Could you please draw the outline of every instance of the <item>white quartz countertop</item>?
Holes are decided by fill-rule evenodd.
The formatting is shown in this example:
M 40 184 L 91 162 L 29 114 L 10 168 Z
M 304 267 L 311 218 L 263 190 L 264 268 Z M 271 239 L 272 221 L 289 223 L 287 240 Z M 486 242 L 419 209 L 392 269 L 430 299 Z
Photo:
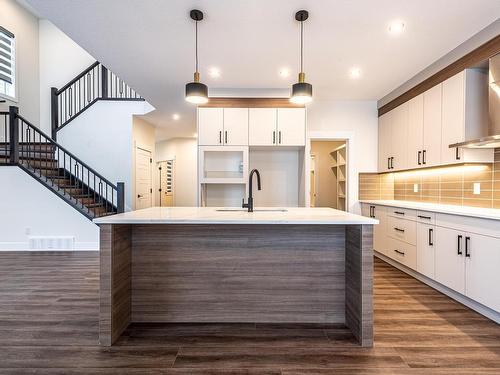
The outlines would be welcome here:
M 193 207 L 153 207 L 95 219 L 93 223 L 100 224 L 324 224 L 352 225 L 369 224 L 378 224 L 378 220 L 361 216 L 330 208 L 281 208 L 259 207 L 254 208 L 254 212 L 250 213 L 240 208 Z
M 361 203 L 365 203 L 377 205 L 396 207 L 426 211 L 450 214 L 464 216 L 473 217 L 496 220 L 500 220 L 500 209 L 496 209 L 450 205 L 427 203 L 392 200 L 360 200 Z

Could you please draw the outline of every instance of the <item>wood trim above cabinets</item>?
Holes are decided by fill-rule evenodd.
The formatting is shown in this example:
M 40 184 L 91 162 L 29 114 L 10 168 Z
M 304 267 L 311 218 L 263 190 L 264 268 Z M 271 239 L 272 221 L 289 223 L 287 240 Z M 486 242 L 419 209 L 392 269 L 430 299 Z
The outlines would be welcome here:
M 467 68 L 470 68 L 487 59 L 499 53 L 500 53 L 500 35 L 499 35 L 470 52 L 412 88 L 378 109 L 378 115 L 379 117 L 433 87 Z
M 208 107 L 238 108 L 304 108 L 304 105 L 298 105 L 290 102 L 289 98 L 251 98 L 221 97 L 216 98 L 210 98 L 209 102 L 203 105 L 200 105 L 199 108 Z

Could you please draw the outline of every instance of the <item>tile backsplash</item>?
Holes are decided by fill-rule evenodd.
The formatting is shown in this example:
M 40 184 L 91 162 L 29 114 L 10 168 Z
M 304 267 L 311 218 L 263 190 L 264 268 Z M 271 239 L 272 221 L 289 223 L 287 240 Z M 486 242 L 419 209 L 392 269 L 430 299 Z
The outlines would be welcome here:
M 500 149 L 496 149 L 494 163 L 464 165 L 379 174 L 373 173 L 363 173 L 359 175 L 359 200 L 367 199 L 400 200 L 459 205 L 500 209 Z

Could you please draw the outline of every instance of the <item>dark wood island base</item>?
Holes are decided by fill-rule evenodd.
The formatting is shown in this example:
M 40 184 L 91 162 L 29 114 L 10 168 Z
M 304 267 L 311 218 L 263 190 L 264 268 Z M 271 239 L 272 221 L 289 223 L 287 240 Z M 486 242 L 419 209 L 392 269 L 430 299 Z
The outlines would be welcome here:
M 102 346 L 110 346 L 116 341 L 131 322 L 286 323 L 344 323 L 363 347 L 373 347 L 373 304 L 372 300 L 373 276 L 372 225 L 253 224 L 100 224 L 100 310 L 99 339 Z

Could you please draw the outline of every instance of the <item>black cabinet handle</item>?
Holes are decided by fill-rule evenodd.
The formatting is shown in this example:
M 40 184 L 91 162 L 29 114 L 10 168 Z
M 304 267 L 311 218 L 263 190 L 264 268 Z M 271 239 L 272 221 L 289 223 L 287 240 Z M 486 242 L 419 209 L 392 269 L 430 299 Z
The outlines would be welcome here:
M 228 141 L 227 132 L 228 131 L 225 131 L 225 143 L 226 145 Z
M 459 148 L 456 148 L 456 160 L 460 160 Z
M 394 227 L 394 230 L 401 232 L 405 232 L 405 230 L 403 229 L 399 229 L 401 228 Z
M 466 236 L 465 239 L 465 256 L 470 258 L 470 239 L 471 241 L 470 237 Z
M 422 162 L 425 166 L 426 162 L 426 150 L 423 150 L 423 154 L 421 155 L 423 155 Z
M 373 209 L 374 211 L 374 206 L 370 206 L 370 217 L 373 218 L 374 216 Z
M 423 164 L 421 162 L 421 155 L 422 151 L 418 151 L 418 159 L 417 157 L 418 161 L 418 165 L 419 165 Z
M 403 215 L 406 213 L 398 211 L 394 211 L 394 213 L 399 215 Z
M 463 254 L 461 245 L 463 236 L 462 235 L 458 235 L 457 244 L 457 253 L 458 255 L 462 255 Z
M 391 169 L 390 164 L 390 157 L 388 157 L 387 162 L 387 169 Z
M 276 133 L 277 132 L 273 131 L 273 144 L 277 143 L 276 142 Z
M 433 234 L 433 229 L 429 228 L 428 235 L 428 242 L 429 246 L 433 246 L 433 238 L 432 240 Z
M 394 169 L 393 163 L 394 159 L 394 157 L 391 157 L 391 169 Z
M 424 219 L 431 220 L 431 217 L 427 216 L 418 215 L 418 218 Z
M 219 131 L 219 143 L 222 144 L 222 131 Z
M 281 131 L 278 132 L 279 136 L 279 143 L 280 145 L 282 141 L 280 140 L 282 139 L 281 135 Z
M 399 254 L 404 256 L 405 254 L 405 253 L 398 250 L 395 250 L 393 251 Z

